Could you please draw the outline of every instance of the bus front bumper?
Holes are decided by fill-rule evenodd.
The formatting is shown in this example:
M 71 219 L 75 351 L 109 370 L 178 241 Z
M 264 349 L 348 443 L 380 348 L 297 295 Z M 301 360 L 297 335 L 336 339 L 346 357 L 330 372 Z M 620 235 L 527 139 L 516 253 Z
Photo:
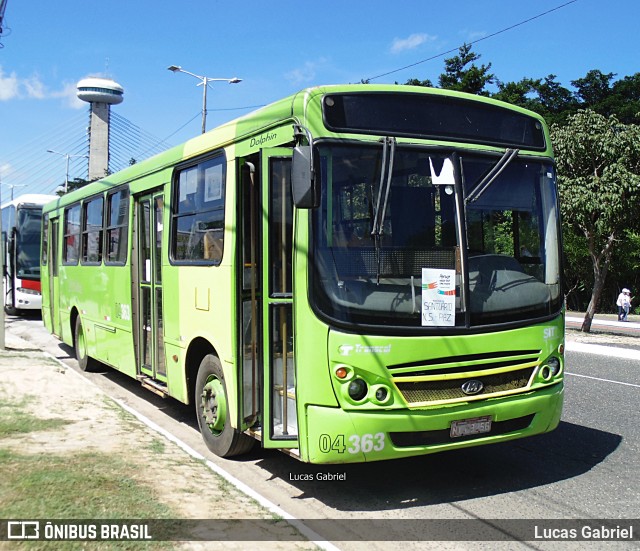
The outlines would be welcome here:
M 468 403 L 454 406 L 415 410 L 361 411 L 346 411 L 336 408 L 313 406 L 307 407 L 307 454 L 302 453 L 302 459 L 314 463 L 343 463 L 373 461 L 414 456 L 499 442 L 545 433 L 557 427 L 562 412 L 563 394 L 563 382 L 553 386 L 526 394 L 493 399 L 482 402 Z M 451 436 L 451 423 L 487 417 L 491 419 L 490 432 L 455 437 Z

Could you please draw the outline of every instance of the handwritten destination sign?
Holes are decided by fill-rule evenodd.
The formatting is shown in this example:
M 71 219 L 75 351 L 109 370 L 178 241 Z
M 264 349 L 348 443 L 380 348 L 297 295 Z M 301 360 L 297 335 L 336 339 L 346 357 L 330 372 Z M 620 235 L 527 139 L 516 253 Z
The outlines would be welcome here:
M 422 309 L 421 314 L 422 322 L 422 326 L 455 326 L 455 270 L 422 268 Z

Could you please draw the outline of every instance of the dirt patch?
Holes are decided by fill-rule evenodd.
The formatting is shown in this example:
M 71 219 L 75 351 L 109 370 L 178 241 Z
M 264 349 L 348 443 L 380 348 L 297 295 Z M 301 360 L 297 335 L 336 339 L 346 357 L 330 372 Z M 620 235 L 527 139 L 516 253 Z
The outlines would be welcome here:
M 129 465 L 136 481 L 153 489 L 157 499 L 175 511 L 177 518 L 192 519 L 271 519 L 274 515 L 206 467 L 203 463 L 192 458 L 175 445 L 154 432 L 122 409 L 100 390 L 79 374 L 42 354 L 33 352 L 2 352 L 0 356 L 0 399 L 5 402 L 18 403 L 29 413 L 41 419 L 60 419 L 68 422 L 53 429 L 13 434 L 0 440 L 0 447 L 21 454 L 47 454 L 59 456 L 85 453 L 94 451 L 119 457 Z M 282 533 L 265 528 L 264 541 L 252 542 L 233 541 L 233 534 L 229 533 L 226 541 L 177 543 L 175 548 L 206 549 L 316 549 L 311 542 L 276 541 L 292 532 L 292 528 L 285 525 Z

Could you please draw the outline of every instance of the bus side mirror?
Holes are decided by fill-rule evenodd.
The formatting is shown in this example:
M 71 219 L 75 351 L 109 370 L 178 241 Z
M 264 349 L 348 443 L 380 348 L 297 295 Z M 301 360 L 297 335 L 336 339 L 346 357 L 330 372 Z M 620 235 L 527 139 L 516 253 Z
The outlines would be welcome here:
M 305 146 L 299 145 L 294 148 L 292 162 L 292 193 L 294 205 L 298 208 L 305 209 L 311 209 L 319 207 L 319 197 L 318 188 L 316 180 L 316 171 L 314 165 L 314 158 L 312 150 L 312 146 Z

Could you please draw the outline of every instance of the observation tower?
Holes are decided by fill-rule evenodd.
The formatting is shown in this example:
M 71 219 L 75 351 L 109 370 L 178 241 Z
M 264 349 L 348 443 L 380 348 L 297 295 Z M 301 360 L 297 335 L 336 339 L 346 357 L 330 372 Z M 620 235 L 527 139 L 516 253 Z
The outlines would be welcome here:
M 90 103 L 89 152 L 89 180 L 99 179 L 107 175 L 109 163 L 109 137 L 110 109 L 111 105 L 122 103 L 124 90 L 122 86 L 110 79 L 91 77 L 80 80 L 77 85 L 77 98 Z

